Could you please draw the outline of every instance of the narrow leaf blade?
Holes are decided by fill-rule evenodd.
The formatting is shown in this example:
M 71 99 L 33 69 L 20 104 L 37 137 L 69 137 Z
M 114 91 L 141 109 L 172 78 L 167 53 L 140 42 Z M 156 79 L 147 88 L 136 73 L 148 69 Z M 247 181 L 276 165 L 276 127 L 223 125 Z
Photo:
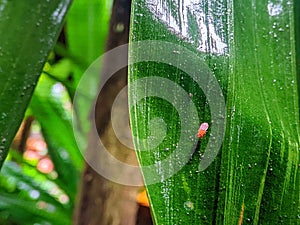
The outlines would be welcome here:
M 1 166 L 7 154 L 8 149 L 21 122 L 30 99 L 49 52 L 53 47 L 57 36 L 62 26 L 63 20 L 71 1 L 69 0 L 60 0 L 35 2 L 37 1 L 0 1 L 0 30 L 3 31 L 0 37 L 0 103 L 1 101 L 0 110 L 0 166 Z

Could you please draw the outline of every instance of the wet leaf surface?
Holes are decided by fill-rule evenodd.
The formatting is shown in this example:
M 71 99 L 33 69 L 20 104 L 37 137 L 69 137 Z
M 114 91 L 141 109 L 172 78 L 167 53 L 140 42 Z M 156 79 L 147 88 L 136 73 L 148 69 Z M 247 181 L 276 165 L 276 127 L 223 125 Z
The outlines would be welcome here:
M 23 118 L 24 114 L 42 70 L 44 64 L 50 51 L 54 45 L 58 34 L 62 26 L 64 18 L 71 1 L 67 0 L 56 0 L 52 1 L 44 1 L 40 2 L 32 1 L 0 1 L 0 29 L 2 33 L 0 37 L 0 125 L 0 164 L 1 166 L 7 154 L 8 149 Z
M 145 54 L 145 49 L 132 47 L 129 55 L 133 63 L 143 59 L 144 55 L 157 55 L 164 59 L 172 59 L 173 64 L 158 62 L 141 62 L 133 64 L 129 70 L 129 93 L 131 105 L 131 124 L 133 133 L 136 137 L 135 146 L 147 186 L 155 224 L 293 224 L 299 223 L 299 133 L 299 99 L 295 48 L 299 45 L 295 38 L 295 27 L 300 24 L 295 18 L 294 10 L 298 3 L 287 1 L 221 1 L 217 2 L 201 1 L 143 1 L 135 0 L 133 4 L 131 31 L 131 42 L 147 40 L 167 41 L 185 48 L 198 56 L 198 64 L 204 62 L 218 82 L 226 102 L 226 122 L 225 135 L 220 152 L 210 165 L 203 171 L 199 167 L 211 139 L 219 138 L 213 130 L 218 124 L 212 110 L 219 103 L 208 101 L 215 91 L 209 82 L 205 85 L 197 84 L 197 77 L 201 79 L 205 73 L 200 69 L 196 76 L 184 72 L 181 67 L 189 61 L 188 57 L 182 58 L 179 49 L 169 49 L 162 45 L 152 46 Z M 206 121 L 210 126 L 203 138 L 196 139 L 199 126 Z M 158 84 L 153 81 L 154 76 L 160 78 L 166 78 L 176 85 L 172 89 L 164 83 Z M 197 110 L 194 114 L 184 101 L 181 92 L 182 88 Z M 189 135 L 190 141 L 179 142 L 184 134 Z M 165 159 L 172 159 L 168 166 L 161 162 Z M 180 102 L 185 110 L 185 114 L 180 114 Z M 163 97 L 167 95 L 175 96 L 172 101 Z M 149 172 L 146 165 L 152 165 L 154 169 Z M 159 182 L 155 183 L 152 177 L 160 177 Z M 178 172 L 173 169 L 183 162 Z M 171 50 L 167 55 L 161 49 Z M 143 82 L 132 85 L 142 78 Z M 191 147 L 196 144 L 195 152 Z M 165 173 L 173 176 L 164 177 Z M 186 163 L 184 157 L 189 158 Z

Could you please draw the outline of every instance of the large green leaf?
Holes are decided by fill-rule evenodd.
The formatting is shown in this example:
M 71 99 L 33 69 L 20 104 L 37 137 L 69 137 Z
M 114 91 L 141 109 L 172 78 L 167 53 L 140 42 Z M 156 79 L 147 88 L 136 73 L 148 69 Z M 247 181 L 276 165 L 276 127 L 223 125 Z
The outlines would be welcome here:
M 130 112 L 133 135 L 137 137 L 135 145 L 144 176 L 151 204 L 155 224 L 296 224 L 300 222 L 299 173 L 299 95 L 297 87 L 296 53 L 295 24 L 295 8 L 297 4 L 290 1 L 261 0 L 247 1 L 184 1 L 178 2 L 162 0 L 156 2 L 135 0 L 133 4 L 133 11 L 131 27 L 131 42 L 146 40 L 156 40 L 172 42 L 182 47 L 166 48 L 167 44 L 163 45 L 152 45 L 148 52 L 132 44 L 130 54 L 131 62 L 145 61 L 145 55 L 158 55 L 156 62 L 142 62 L 133 64 L 129 70 L 129 101 L 133 104 Z M 219 139 L 214 130 L 218 125 L 212 113 L 218 102 L 208 101 L 214 92 L 210 82 L 202 86 L 196 81 L 205 75 L 203 60 L 218 81 L 226 100 L 226 130 L 221 151 L 211 164 L 202 171 L 200 166 L 206 158 L 201 159 L 210 140 Z M 197 129 L 201 122 L 208 122 L 210 127 L 205 137 L 196 142 Z M 185 64 L 192 65 L 198 72 L 196 78 L 183 69 Z M 168 79 L 175 85 L 173 90 L 164 79 L 159 85 L 152 77 Z M 188 97 L 198 112 L 190 114 L 192 107 L 184 102 Z M 162 98 L 162 94 L 168 93 L 174 97 L 172 102 Z M 186 134 L 191 136 L 182 143 L 180 138 Z M 174 171 L 180 162 L 184 163 L 180 171 Z M 173 160 L 166 166 L 162 160 L 169 158 Z M 191 157 L 192 146 L 197 143 L 198 146 Z M 193 62 L 193 53 L 198 54 L 198 60 Z M 185 91 L 187 97 L 181 96 L 180 87 Z M 187 52 L 189 48 L 191 57 L 181 56 Z M 153 177 L 161 177 L 160 182 L 155 183 Z M 186 114 L 180 114 L 181 107 L 185 107 Z M 156 169 L 149 171 L 147 165 L 152 165 Z M 174 173 L 170 178 L 161 176 Z M 171 64 L 165 58 L 173 59 Z M 190 159 L 185 163 L 184 157 Z
M 8 1 L 4 0 L 0 2 L 0 28 L 1 32 L 0 41 L 0 112 L 0 166 L 1 166 L 7 154 L 8 149 L 21 122 L 25 111 L 30 99 L 49 52 L 53 47 L 57 36 L 62 26 L 63 20 L 71 1 L 72 0 L 35 1 L 31 0 L 27 1 Z

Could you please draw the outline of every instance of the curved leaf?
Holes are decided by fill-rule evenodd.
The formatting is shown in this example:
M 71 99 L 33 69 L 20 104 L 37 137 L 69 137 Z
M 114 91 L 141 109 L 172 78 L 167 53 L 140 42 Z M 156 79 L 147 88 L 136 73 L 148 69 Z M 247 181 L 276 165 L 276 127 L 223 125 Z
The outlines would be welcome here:
M 70 104 L 69 99 L 63 99 L 63 93 L 67 95 L 66 90 L 64 93 L 62 84 L 56 82 L 43 74 L 40 79 L 30 103 L 30 108 L 35 117 L 41 125 L 43 135 L 47 143 L 49 151 L 49 154 L 54 163 L 57 172 L 60 179 L 57 181 L 64 190 L 70 196 L 72 203 L 75 198 L 78 182 L 80 171 L 82 167 L 83 158 L 78 148 L 72 132 L 71 115 L 71 109 L 67 109 L 67 105 Z
M 13 221 L 19 224 L 45 223 L 58 224 L 70 224 L 72 210 L 70 210 L 70 205 L 64 204 L 64 205 L 59 201 L 58 196 L 62 193 L 54 181 L 49 180 L 46 175 L 40 173 L 36 170 L 25 163 L 21 167 L 15 163 L 8 161 L 3 165 L 1 180 L 0 178 L 1 187 L 0 190 L 1 195 L 0 210 L 0 222 L 6 213 L 9 221 Z
M 67 0 L 42 1 L 38 2 L 33 0 L 27 1 L 0 1 L 0 28 L 1 32 L 0 41 L 0 104 L 0 166 L 1 166 L 7 154 L 8 148 L 11 143 L 24 115 L 25 110 L 30 100 L 32 94 L 49 52 L 53 47 L 57 36 L 62 26 L 63 20 L 71 1 Z
M 204 60 L 218 81 L 226 100 L 227 116 L 225 137 L 221 151 L 218 156 L 208 168 L 201 172 L 198 166 L 201 162 L 201 157 L 209 140 L 216 137 L 211 130 L 216 124 L 212 117 L 212 109 L 216 103 L 208 104 L 209 97 L 190 75 L 177 68 L 158 62 L 144 62 L 131 65 L 129 71 L 129 94 L 130 102 L 140 101 L 133 105 L 130 113 L 133 135 L 137 137 L 135 144 L 149 194 L 155 224 L 296 224 L 300 221 L 299 188 L 299 99 L 297 85 L 294 12 L 295 3 L 288 1 L 259 1 L 183 1 L 179 2 L 160 0 L 155 2 L 135 0 L 133 4 L 133 14 L 131 28 L 131 42 L 146 40 L 158 40 L 171 42 L 191 50 L 199 57 L 198 63 Z M 159 97 L 147 96 L 147 92 L 160 94 L 162 89 L 166 89 L 175 96 L 177 101 L 182 101 L 179 91 L 170 89 L 163 83 L 159 85 L 153 83 L 153 79 L 143 79 L 144 92 L 138 85 L 132 85 L 141 78 L 152 78 L 152 76 L 166 78 L 182 88 L 192 100 L 197 110 L 195 121 L 209 123 L 211 127 L 205 137 L 199 140 L 196 150 L 181 170 L 169 178 L 161 177 L 161 182 L 153 184 L 151 177 L 166 173 L 172 170 L 181 159 L 177 157 L 169 166 L 163 166 L 162 160 L 168 158 L 177 148 L 182 133 L 198 134 L 192 121 L 188 129 L 173 102 L 169 102 Z M 138 48 L 131 48 L 130 57 L 134 59 L 141 59 L 147 54 L 161 54 L 162 46 L 154 46 L 146 53 Z M 177 150 L 190 153 L 192 149 L 185 149 L 191 143 L 186 143 Z M 156 169 L 152 174 L 146 171 L 146 165 L 154 165 Z M 151 128 L 155 117 L 159 117 L 159 124 L 166 123 Z M 153 141 L 163 141 L 153 148 Z M 177 56 L 181 61 L 177 65 L 185 64 L 185 60 Z M 198 75 L 199 79 L 204 75 L 200 71 Z M 151 138 L 152 142 L 145 142 L 146 138 Z M 182 54 L 179 50 L 173 54 Z M 186 108 L 187 116 L 190 109 Z M 196 141 L 193 136 L 190 141 Z
M 72 67 L 72 83 L 71 88 L 67 86 L 72 100 L 76 92 L 78 97 L 74 103 L 74 113 L 80 124 L 77 128 L 83 137 L 87 137 L 90 127 L 89 123 L 82 122 L 88 118 L 89 110 L 82 110 L 82 108 L 89 109 L 90 106 L 85 102 L 93 95 L 87 92 L 83 94 L 78 91 L 77 87 L 83 75 L 88 68 L 98 57 L 104 53 L 105 47 L 105 43 L 108 33 L 110 14 L 111 14 L 112 0 L 76 0 L 70 9 L 67 19 L 66 28 L 66 36 L 68 44 L 68 51 L 83 63 L 74 63 Z M 91 93 L 97 92 L 99 80 L 100 76 L 89 76 L 89 80 L 88 80 Z

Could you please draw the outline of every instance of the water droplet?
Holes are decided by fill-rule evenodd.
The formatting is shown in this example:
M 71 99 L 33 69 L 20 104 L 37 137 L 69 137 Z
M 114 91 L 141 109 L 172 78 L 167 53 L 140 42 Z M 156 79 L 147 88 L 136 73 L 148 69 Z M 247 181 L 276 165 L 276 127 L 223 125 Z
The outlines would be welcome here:
M 59 151 L 59 153 L 62 159 L 66 160 L 69 159 L 69 153 L 64 149 L 60 148 Z
M 186 201 L 184 204 L 184 208 L 189 211 L 193 210 L 194 209 L 194 205 L 193 202 L 189 201 Z
M 30 197 L 33 199 L 38 199 L 40 196 L 40 192 L 36 190 L 31 190 L 29 193 Z
M 3 112 L 1 118 L 2 119 L 6 118 L 7 114 Z
M 281 4 L 280 3 L 278 4 L 272 3 L 272 2 L 267 5 L 269 15 L 272 16 L 276 16 L 280 14 L 283 10 L 283 8 Z
M 37 27 L 41 26 L 40 25 L 40 21 L 37 21 L 36 24 Z

